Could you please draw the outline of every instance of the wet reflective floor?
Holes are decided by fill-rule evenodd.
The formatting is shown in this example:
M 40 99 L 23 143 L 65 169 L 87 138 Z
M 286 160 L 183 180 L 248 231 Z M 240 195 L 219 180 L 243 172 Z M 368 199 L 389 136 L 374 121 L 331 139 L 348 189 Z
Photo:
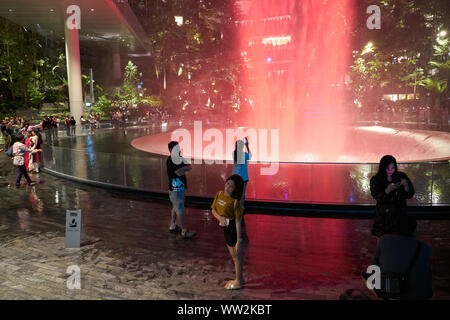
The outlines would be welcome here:
M 245 216 L 249 241 L 245 243 L 243 255 L 246 285 L 243 290 L 231 292 L 222 289 L 227 280 L 233 277 L 233 266 L 224 243 L 222 232 L 208 210 L 187 207 L 186 222 L 188 227 L 198 231 L 198 235 L 189 242 L 168 232 L 169 202 L 159 202 L 130 194 L 110 191 L 66 181 L 43 173 L 33 176 L 40 183 L 34 187 L 23 186 L 19 189 L 13 188 L 15 175 L 10 159 L 0 154 L 0 298 L 5 299 L 336 299 L 347 289 L 359 289 L 368 294 L 359 276 L 360 272 L 370 261 L 376 242 L 370 233 L 372 221 L 359 219 L 333 219 L 289 217 L 253 214 Z M 434 299 L 450 299 L 450 220 L 421 220 L 419 224 L 419 238 L 432 246 L 432 268 L 434 280 Z M 78 249 L 64 249 L 65 211 L 81 208 L 87 237 L 95 243 Z M 66 288 L 67 268 L 71 265 L 78 265 L 81 270 L 81 290 L 70 290 Z

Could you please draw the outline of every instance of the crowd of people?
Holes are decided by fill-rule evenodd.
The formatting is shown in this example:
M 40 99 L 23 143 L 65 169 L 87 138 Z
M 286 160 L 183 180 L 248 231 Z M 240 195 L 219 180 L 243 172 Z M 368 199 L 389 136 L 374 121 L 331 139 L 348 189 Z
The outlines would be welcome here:
M 383 101 L 373 110 L 369 111 L 361 109 L 358 120 L 363 121 L 376 121 L 390 125 L 395 124 L 408 124 L 415 125 L 422 129 L 428 129 L 442 131 L 450 131 L 449 120 L 449 102 L 444 103 L 440 106 L 423 103 L 407 101 Z
M 168 121 L 170 117 L 167 111 L 163 111 L 163 110 L 159 108 L 155 108 L 151 110 L 145 110 L 127 106 L 127 105 L 116 108 L 111 114 L 111 121 L 115 127 L 120 126 L 132 121 L 139 124 L 145 121 L 151 124 L 161 124 Z

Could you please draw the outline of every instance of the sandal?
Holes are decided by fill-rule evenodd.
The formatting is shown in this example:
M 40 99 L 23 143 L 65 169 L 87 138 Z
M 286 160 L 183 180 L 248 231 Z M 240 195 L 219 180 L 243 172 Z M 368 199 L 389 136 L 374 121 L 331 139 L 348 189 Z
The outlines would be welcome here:
M 234 280 L 230 280 L 225 286 L 225 289 L 228 290 L 239 290 L 243 288 L 243 285 L 235 285 L 231 282 Z

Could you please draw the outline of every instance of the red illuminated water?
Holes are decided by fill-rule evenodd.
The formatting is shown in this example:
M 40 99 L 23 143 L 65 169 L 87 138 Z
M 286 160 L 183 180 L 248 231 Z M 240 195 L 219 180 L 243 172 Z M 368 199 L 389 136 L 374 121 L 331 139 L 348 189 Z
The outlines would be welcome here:
M 246 109 L 249 126 L 256 128 L 280 128 L 280 157 L 285 159 L 296 153 L 315 154 L 318 161 L 337 161 L 346 146 L 348 138 L 347 131 L 341 128 L 348 118 L 348 111 L 344 87 L 345 76 L 349 69 L 352 57 L 350 27 L 353 20 L 354 0 L 329 0 L 325 1 L 311 0 L 268 0 L 260 1 L 240 1 L 241 14 L 239 30 L 241 57 L 246 65 L 246 75 L 241 81 L 245 98 L 252 104 Z
M 434 131 L 418 130 L 400 130 L 384 127 L 372 126 L 370 127 L 339 127 L 340 134 L 349 137 L 339 155 L 331 155 L 325 152 L 321 152 L 326 144 L 319 141 L 314 146 L 303 143 L 307 140 L 306 132 L 303 137 L 297 132 L 289 144 L 281 144 L 280 148 L 272 147 L 274 143 L 269 134 L 266 140 L 260 135 L 250 138 L 250 145 L 253 156 L 252 161 L 284 162 L 339 163 L 378 163 L 382 155 L 393 154 L 399 162 L 420 162 L 450 159 L 449 144 L 450 146 L 450 133 Z M 180 145 L 184 156 L 191 159 L 216 160 L 232 160 L 232 154 L 235 138 L 231 135 L 227 139 L 227 133 L 225 129 L 212 128 L 212 132 L 207 128 L 197 131 L 192 129 L 188 130 L 182 128 L 181 133 L 186 132 L 187 136 L 180 139 L 177 130 L 140 137 L 135 139 L 131 142 L 132 146 L 140 150 L 156 154 L 170 155 L 167 148 L 168 142 L 172 140 L 180 141 Z M 266 153 L 260 148 L 267 143 L 269 145 Z M 216 134 L 215 139 L 210 139 L 210 133 Z

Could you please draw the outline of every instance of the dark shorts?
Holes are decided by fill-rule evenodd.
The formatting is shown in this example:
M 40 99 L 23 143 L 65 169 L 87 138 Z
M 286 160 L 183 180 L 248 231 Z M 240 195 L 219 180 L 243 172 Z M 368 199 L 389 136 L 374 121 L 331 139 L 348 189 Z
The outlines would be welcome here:
M 228 227 L 221 227 L 223 228 L 225 241 L 228 246 L 233 247 L 236 245 L 237 241 L 237 233 L 235 220 L 230 220 L 229 225 Z

